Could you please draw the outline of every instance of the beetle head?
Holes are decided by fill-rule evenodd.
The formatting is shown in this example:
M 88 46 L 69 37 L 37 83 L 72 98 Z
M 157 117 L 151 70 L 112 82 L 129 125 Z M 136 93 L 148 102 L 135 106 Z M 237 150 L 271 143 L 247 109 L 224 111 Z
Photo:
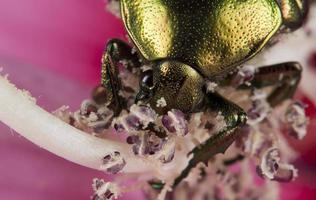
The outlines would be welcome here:
M 143 76 L 140 82 L 140 91 L 136 97 L 136 101 L 141 101 L 144 103 L 149 103 L 157 112 L 161 114 L 165 113 L 171 109 L 178 109 L 184 112 L 191 112 L 195 110 L 202 101 L 204 96 L 202 90 L 204 83 L 204 79 L 196 70 L 189 66 L 185 64 L 175 61 L 162 61 L 155 64 L 152 70 L 145 71 Z

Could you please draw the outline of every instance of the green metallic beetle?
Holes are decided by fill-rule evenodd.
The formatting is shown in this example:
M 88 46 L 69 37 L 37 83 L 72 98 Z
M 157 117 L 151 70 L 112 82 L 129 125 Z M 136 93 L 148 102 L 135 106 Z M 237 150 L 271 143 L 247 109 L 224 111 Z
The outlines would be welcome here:
M 198 149 L 192 150 L 199 154 L 206 150 L 214 154 L 225 151 L 238 135 L 235 129 L 246 123 L 247 116 L 243 109 L 216 93 L 210 93 L 206 91 L 205 86 L 206 80 L 221 84 L 221 77 L 235 70 L 239 66 L 253 57 L 278 33 L 293 31 L 301 27 L 305 20 L 308 12 L 308 0 L 120 0 L 121 15 L 129 35 L 144 62 L 140 63 L 138 55 L 132 53 L 132 48 L 123 42 L 115 39 L 108 42 L 102 61 L 102 83 L 107 93 L 107 100 L 112 106 L 117 116 L 124 105 L 118 94 L 120 83 L 118 76 L 118 62 L 123 59 L 128 61 L 132 67 L 139 67 L 143 64 L 150 63 L 154 69 L 144 72 L 136 100 L 148 103 L 159 113 L 164 113 L 173 108 L 181 110 L 186 113 L 196 112 L 207 107 L 216 112 L 221 112 L 225 119 L 227 127 Z M 271 106 L 275 106 L 287 99 L 292 97 L 300 80 L 301 72 L 301 67 L 298 63 L 291 62 L 258 68 L 251 83 L 252 87 L 259 88 L 270 86 L 276 86 L 267 99 Z M 156 107 L 156 102 L 163 97 L 168 105 L 163 108 Z M 194 165 L 201 160 L 196 160 L 192 159 L 189 164 Z

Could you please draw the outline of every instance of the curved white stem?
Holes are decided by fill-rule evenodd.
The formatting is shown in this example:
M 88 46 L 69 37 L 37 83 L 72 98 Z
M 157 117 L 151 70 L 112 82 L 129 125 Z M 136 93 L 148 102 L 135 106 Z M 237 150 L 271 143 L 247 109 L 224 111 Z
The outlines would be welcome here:
M 122 172 L 144 172 L 149 170 L 149 167 L 140 159 L 134 156 L 127 144 L 111 140 L 101 139 L 85 133 L 67 124 L 41 108 L 36 104 L 34 99 L 26 92 L 18 89 L 5 78 L 0 75 L 0 121 L 7 125 L 32 142 L 49 151 L 61 157 L 78 164 L 95 169 L 100 170 L 100 166 L 102 165 L 102 158 L 113 151 L 119 151 L 127 163 Z

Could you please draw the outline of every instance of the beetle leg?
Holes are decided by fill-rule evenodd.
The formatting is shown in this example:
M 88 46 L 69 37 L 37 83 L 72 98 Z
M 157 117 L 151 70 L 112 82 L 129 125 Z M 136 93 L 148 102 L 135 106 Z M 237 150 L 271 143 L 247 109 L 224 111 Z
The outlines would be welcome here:
M 189 162 L 188 166 L 183 170 L 179 177 L 177 177 L 173 185 L 176 186 L 188 175 L 192 168 L 196 166 L 200 162 L 206 163 L 215 155 L 219 153 L 224 153 L 226 150 L 234 141 L 239 135 L 237 130 L 246 123 L 247 119 L 246 113 L 237 105 L 227 100 L 218 94 L 216 93 L 206 93 L 206 103 L 212 111 L 216 112 L 222 115 L 226 124 L 226 125 L 223 129 L 213 136 L 209 138 L 206 142 L 194 148 L 189 154 L 193 154 L 193 158 Z
M 277 0 L 281 10 L 283 19 L 283 25 L 288 29 L 291 31 L 294 31 L 302 26 L 306 19 L 308 13 L 310 0 Z
M 129 45 L 122 41 L 117 39 L 113 39 L 108 42 L 104 53 L 102 57 L 102 68 L 101 75 L 102 73 L 102 78 L 101 82 L 106 91 L 106 103 L 110 105 L 114 112 L 114 115 L 117 116 L 120 112 L 124 106 L 123 99 L 119 96 L 119 92 L 121 89 L 121 83 L 119 77 L 119 68 L 120 62 L 124 61 L 127 62 L 129 71 L 134 67 L 139 67 L 140 63 L 137 56 L 132 53 L 132 49 Z
M 284 101 L 284 100 L 292 98 L 294 95 L 301 78 L 302 67 L 299 63 L 295 62 L 289 62 L 285 63 L 277 64 L 269 66 L 266 66 L 258 68 L 252 81 L 250 85 L 256 88 L 260 88 L 270 86 L 276 86 L 276 88 L 271 92 L 267 98 L 267 100 L 272 107 L 273 107 Z

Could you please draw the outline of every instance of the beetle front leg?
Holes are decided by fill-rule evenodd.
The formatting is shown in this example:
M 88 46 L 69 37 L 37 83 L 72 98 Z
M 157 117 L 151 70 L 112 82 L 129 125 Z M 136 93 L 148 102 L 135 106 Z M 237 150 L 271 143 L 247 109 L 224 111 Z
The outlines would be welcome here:
M 115 117 L 119 114 L 124 106 L 123 99 L 119 95 L 119 91 L 122 89 L 121 84 L 119 77 L 119 68 L 120 62 L 126 62 L 129 70 L 134 67 L 139 67 L 140 63 L 137 55 L 132 53 L 132 49 L 129 45 L 122 41 L 117 39 L 111 39 L 107 44 L 106 49 L 102 57 L 102 78 L 101 82 L 106 91 L 106 103 L 110 105 L 114 112 Z
M 194 148 L 189 154 L 193 154 L 193 158 L 189 162 L 188 166 L 184 169 L 178 178 L 177 177 L 174 183 L 174 186 L 177 186 L 189 173 L 199 162 L 207 162 L 215 155 L 219 153 L 224 153 L 227 149 L 235 140 L 239 136 L 237 129 L 245 124 L 247 120 L 247 116 L 243 109 L 237 105 L 227 100 L 218 94 L 216 93 L 206 93 L 206 103 L 212 111 L 216 112 L 223 116 L 225 121 L 226 125 L 223 129 L 210 138 L 202 144 Z
M 305 21 L 308 13 L 310 0 L 276 0 L 279 4 L 282 13 L 283 21 L 283 25 L 290 31 L 294 31 L 301 27 Z
M 256 88 L 261 88 L 269 86 L 276 86 L 276 87 L 267 98 L 267 100 L 272 107 L 276 106 L 285 100 L 293 97 L 298 85 L 301 78 L 302 67 L 299 63 L 293 62 L 289 62 L 285 63 L 277 64 L 269 66 L 266 66 L 258 68 L 250 85 Z

